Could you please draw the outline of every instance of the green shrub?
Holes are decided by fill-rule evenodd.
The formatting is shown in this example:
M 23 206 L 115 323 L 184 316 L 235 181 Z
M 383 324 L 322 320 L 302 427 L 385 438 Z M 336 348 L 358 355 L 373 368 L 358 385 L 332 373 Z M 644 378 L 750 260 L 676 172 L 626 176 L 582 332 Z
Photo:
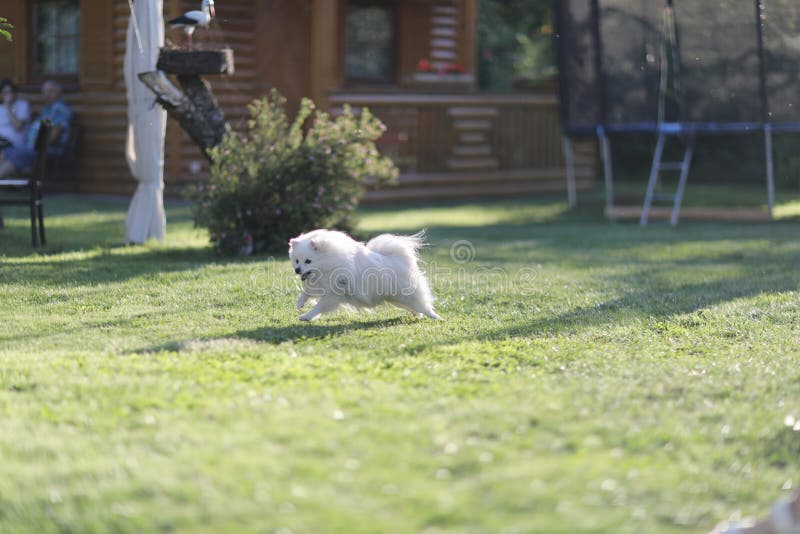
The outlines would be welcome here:
M 325 112 L 316 111 L 311 100 L 303 98 L 296 118 L 290 123 L 284 110 L 286 100 L 274 89 L 269 96 L 253 101 L 249 106 L 251 116 L 246 134 L 230 133 L 210 152 L 213 160 L 209 180 L 190 189 L 188 196 L 193 201 L 192 210 L 195 226 L 208 228 L 212 242 L 224 253 L 233 253 L 251 244 L 258 250 L 283 248 L 290 237 L 318 227 L 351 230 L 351 215 L 370 180 L 384 182 L 396 179 L 398 171 L 390 159 L 381 155 L 373 143 L 385 132 L 385 126 L 365 108 L 356 116 L 347 105 L 335 119 Z

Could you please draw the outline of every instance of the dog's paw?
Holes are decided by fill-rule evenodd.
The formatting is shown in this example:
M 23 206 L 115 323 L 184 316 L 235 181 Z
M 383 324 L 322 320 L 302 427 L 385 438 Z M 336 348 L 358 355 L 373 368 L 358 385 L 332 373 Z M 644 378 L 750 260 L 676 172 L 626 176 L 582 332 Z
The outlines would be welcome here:
M 299 319 L 302 321 L 308 322 L 313 320 L 318 316 L 314 314 L 309 313 L 305 313 L 299 316 Z

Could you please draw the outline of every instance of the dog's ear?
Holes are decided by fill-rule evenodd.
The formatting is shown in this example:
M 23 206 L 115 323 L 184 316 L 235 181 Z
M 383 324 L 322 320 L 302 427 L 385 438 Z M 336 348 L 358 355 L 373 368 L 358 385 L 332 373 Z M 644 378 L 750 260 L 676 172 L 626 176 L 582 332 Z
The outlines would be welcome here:
M 314 238 L 309 241 L 309 243 L 312 249 L 317 252 L 321 251 L 323 243 L 321 239 Z
M 289 245 L 290 249 L 299 241 L 297 238 L 291 238 L 289 241 Z

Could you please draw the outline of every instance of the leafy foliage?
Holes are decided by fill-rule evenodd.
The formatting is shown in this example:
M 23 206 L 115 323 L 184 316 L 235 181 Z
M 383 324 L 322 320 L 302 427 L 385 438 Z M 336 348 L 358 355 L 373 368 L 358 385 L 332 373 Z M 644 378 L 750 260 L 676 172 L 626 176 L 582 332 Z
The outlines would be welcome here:
M 552 24 L 553 16 L 553 0 L 480 0 L 479 5 L 478 30 L 479 48 L 479 82 L 481 89 L 495 90 L 532 87 L 555 76 L 556 71 Z
M 0 17 L 0 37 L 2 37 L 9 41 L 13 40 L 11 32 L 8 30 L 13 29 L 13 25 L 9 23 L 6 18 Z
M 351 216 L 369 180 L 384 182 L 395 179 L 398 171 L 390 159 L 381 155 L 373 143 L 385 132 L 385 126 L 365 108 L 355 115 L 347 105 L 341 114 L 333 119 L 328 113 L 316 111 L 312 100 L 303 99 L 296 118 L 290 123 L 284 110 L 285 99 L 274 89 L 271 94 L 250 104 L 251 117 L 246 135 L 231 133 L 212 152 L 213 162 L 209 181 L 192 189 L 188 195 L 194 202 L 192 210 L 196 226 L 209 228 L 211 239 L 224 253 L 236 252 L 251 239 L 258 251 L 284 246 L 288 238 L 317 227 L 337 228 L 347 230 L 351 228 Z

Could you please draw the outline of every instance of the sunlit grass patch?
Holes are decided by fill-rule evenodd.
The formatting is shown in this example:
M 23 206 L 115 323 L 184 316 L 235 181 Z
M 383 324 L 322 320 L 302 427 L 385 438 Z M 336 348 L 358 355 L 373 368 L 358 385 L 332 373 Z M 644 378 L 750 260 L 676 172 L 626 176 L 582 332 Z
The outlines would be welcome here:
M 300 323 L 294 306 L 299 286 L 282 250 L 247 258 L 221 257 L 193 225 L 186 205 L 168 203 L 168 240 L 131 247 L 121 245 L 127 203 L 120 199 L 48 198 L 48 245 L 32 251 L 24 212 L 4 211 L 8 227 L 0 232 L 0 526 L 2 532 L 612 532 L 701 532 L 732 514 L 761 514 L 778 496 L 797 486 L 800 407 L 800 352 L 797 348 L 800 303 L 800 225 L 792 219 L 770 224 L 682 223 L 677 227 L 606 222 L 597 203 L 569 212 L 563 198 L 363 209 L 360 228 L 364 233 L 429 231 L 423 257 L 444 321 L 420 320 L 390 306 L 360 315 L 340 313 L 310 324 Z

